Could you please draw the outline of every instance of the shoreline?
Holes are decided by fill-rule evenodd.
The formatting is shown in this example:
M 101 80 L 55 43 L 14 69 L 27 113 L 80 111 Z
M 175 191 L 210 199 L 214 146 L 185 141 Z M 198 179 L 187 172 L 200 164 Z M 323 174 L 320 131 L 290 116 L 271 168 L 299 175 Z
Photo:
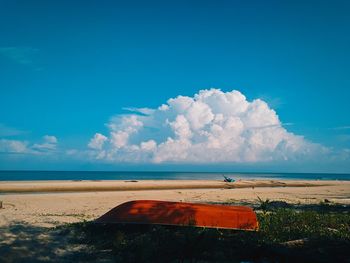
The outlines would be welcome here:
M 312 187 L 327 186 L 350 183 L 350 181 L 322 180 L 263 180 L 252 179 L 248 180 L 237 180 L 231 183 L 224 182 L 221 180 L 94 180 L 46 181 L 2 181 L 0 184 L 0 194 L 23 193 L 43 193 L 66 192 L 91 192 L 114 191 L 131 191 L 154 190 L 196 189 L 223 189 L 271 187 Z

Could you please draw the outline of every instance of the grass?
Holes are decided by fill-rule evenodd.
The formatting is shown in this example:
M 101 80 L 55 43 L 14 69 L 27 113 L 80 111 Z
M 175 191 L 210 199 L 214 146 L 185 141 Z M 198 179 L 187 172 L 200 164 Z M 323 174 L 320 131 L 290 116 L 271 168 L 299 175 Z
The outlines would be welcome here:
M 130 225 L 98 225 L 88 222 L 66 225 L 60 230 L 69 232 L 73 238 L 72 242 L 76 242 L 88 245 L 92 253 L 107 252 L 112 255 L 115 262 L 240 262 L 244 261 L 257 262 L 349 262 L 350 254 L 350 217 L 349 208 L 339 210 L 335 209 L 332 204 L 321 204 L 316 207 L 288 208 L 282 208 L 268 207 L 274 202 L 270 201 L 265 203 L 257 211 L 261 231 L 255 232 L 235 231 L 189 227 L 177 227 Z

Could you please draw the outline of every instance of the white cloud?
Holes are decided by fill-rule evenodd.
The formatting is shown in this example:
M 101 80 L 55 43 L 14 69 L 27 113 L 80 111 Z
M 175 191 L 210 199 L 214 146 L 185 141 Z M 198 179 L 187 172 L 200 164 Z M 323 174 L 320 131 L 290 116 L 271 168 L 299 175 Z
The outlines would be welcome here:
M 106 160 L 110 162 L 180 163 L 249 163 L 303 159 L 308 158 L 327 149 L 319 145 L 308 142 L 303 137 L 292 134 L 284 128 L 275 111 L 269 107 L 267 103 L 259 99 L 248 101 L 244 95 L 238 91 L 224 92 L 218 89 L 200 90 L 194 97 L 180 96 L 171 99 L 156 109 L 140 108 L 128 108 L 132 113 L 113 117 L 108 124 L 109 132 L 108 137 L 98 133 L 90 140 L 89 147 L 93 149 L 90 153 L 94 158 Z
M 90 141 L 88 145 L 91 149 L 101 150 L 103 146 L 103 145 L 108 139 L 107 137 L 99 133 L 96 133 L 95 135 Z
M 43 143 L 35 144 L 31 146 L 31 149 L 38 152 L 46 152 L 55 151 L 57 146 L 57 138 L 54 136 L 44 135 L 43 138 L 44 142 Z
M 27 149 L 28 142 L 25 141 L 15 140 L 0 139 L 0 152 L 3 153 L 25 153 L 29 151 L 28 147 Z
M 56 144 L 57 142 L 57 138 L 54 136 L 47 135 L 43 136 L 44 141 L 47 143 Z
M 127 107 L 123 108 L 124 110 L 132 112 L 141 114 L 148 115 L 152 114 L 154 111 L 153 109 L 145 108 L 140 108 L 130 107 Z
M 16 140 L 0 139 L 0 152 L 3 153 L 11 153 L 32 154 L 45 154 L 50 153 L 55 151 L 57 146 L 57 139 L 55 136 L 51 136 L 45 135 L 43 138 L 43 142 L 41 143 L 37 143 L 31 144 L 30 142 L 21 140 Z
M 154 151 L 156 149 L 157 145 L 155 141 L 153 140 L 148 140 L 150 141 L 143 142 L 142 141 L 140 145 L 141 149 L 141 150 L 148 151 Z

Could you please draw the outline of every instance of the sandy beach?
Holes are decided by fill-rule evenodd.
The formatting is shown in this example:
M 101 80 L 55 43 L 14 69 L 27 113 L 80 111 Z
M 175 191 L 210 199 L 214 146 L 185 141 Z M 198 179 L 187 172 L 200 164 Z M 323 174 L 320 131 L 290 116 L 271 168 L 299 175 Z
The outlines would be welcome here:
M 78 222 L 86 220 L 93 220 L 119 204 L 127 201 L 145 199 L 189 202 L 216 203 L 223 203 L 228 202 L 236 204 L 243 204 L 252 205 L 257 203 L 259 198 L 265 200 L 278 200 L 290 203 L 311 204 L 318 204 L 326 199 L 330 202 L 341 204 L 350 204 L 350 181 L 283 180 L 240 180 L 233 183 L 227 183 L 216 180 L 146 180 L 142 181 L 76 181 L 0 182 L 0 200 L 4 204 L 0 212 L 0 226 L 5 227 L 19 222 L 42 227 L 51 227 L 65 223 Z

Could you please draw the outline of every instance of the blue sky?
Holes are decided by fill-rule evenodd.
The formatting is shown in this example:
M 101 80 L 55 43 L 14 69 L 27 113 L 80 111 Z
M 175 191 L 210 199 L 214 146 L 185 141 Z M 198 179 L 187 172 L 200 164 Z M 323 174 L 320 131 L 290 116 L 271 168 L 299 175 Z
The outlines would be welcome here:
M 347 156 L 350 145 L 350 119 L 349 115 L 350 81 L 349 77 L 350 63 L 350 5 L 349 1 L 138 1 L 18 1 L 2 0 L 0 6 L 0 140 L 3 140 L 0 161 L 0 169 L 118 169 L 126 166 L 119 160 L 106 163 L 83 158 L 67 158 L 66 151 L 85 151 L 90 140 L 98 132 L 107 136 L 111 131 L 106 125 L 112 116 L 127 113 L 125 107 L 145 107 L 154 109 L 179 95 L 192 97 L 201 90 L 215 88 L 227 92 L 238 90 L 250 101 L 259 98 L 267 102 L 270 108 L 276 111 L 282 126 L 288 131 L 334 151 L 333 160 L 320 169 L 326 171 L 350 172 Z M 15 154 L 7 144 L 14 141 L 26 142 L 28 147 L 55 151 L 43 157 L 30 152 Z M 253 163 L 247 170 L 259 170 L 261 166 L 274 170 L 293 171 L 289 164 L 272 161 Z M 185 168 L 190 164 L 154 164 L 145 162 L 140 167 L 179 169 Z M 306 171 L 320 171 L 317 161 L 303 164 Z M 243 169 L 241 164 L 225 164 L 232 169 Z M 42 136 L 55 136 L 57 143 L 52 139 Z M 139 164 L 126 165 L 132 169 Z

